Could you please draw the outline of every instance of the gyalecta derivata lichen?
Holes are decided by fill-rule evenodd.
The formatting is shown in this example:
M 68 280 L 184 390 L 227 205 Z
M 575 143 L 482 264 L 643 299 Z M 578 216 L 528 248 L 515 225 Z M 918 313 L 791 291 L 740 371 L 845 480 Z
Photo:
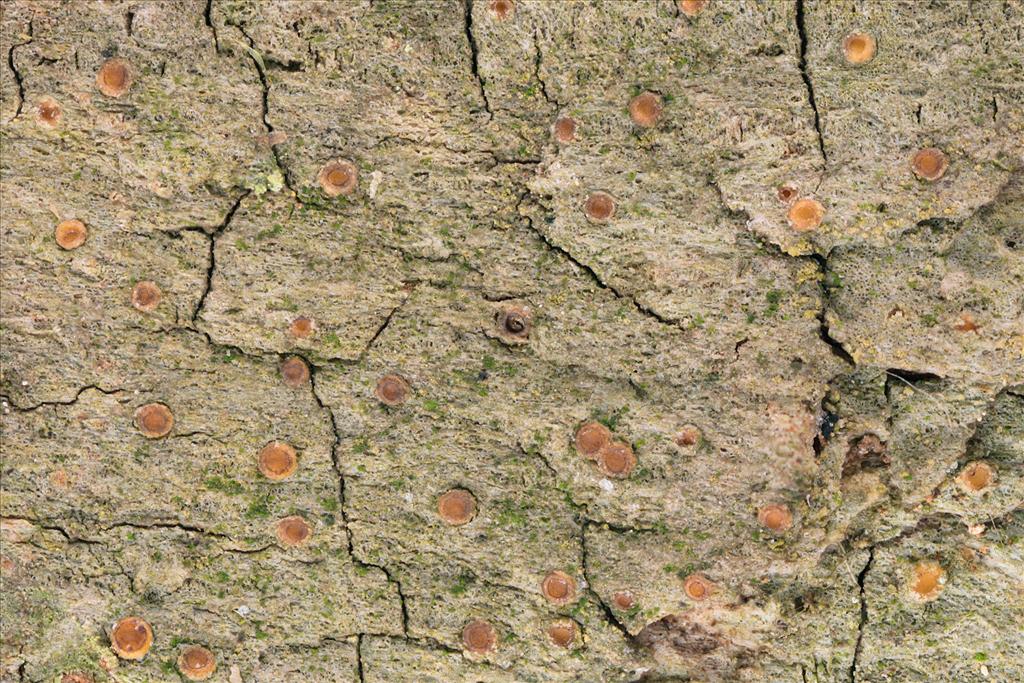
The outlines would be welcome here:
M 1024 680 L 1021 604 L 1008 577 L 1021 574 L 1024 343 L 1019 294 L 1024 277 L 1020 65 L 1024 11 L 1014 3 L 864 3 L 733 0 L 349 2 L 270 1 L 44 3 L 7 0 L 0 18 L 0 242 L 0 400 L 3 470 L 0 486 L 0 680 L 83 681 L 587 681 Z

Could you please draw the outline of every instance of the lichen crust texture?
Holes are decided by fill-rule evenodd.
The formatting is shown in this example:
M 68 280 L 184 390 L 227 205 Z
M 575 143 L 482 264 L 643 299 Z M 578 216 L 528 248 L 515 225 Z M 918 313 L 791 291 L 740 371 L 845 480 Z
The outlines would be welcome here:
M 1024 0 L 3 0 L 0 10 L 0 683 L 561 683 L 1019 683 L 1024 670 Z

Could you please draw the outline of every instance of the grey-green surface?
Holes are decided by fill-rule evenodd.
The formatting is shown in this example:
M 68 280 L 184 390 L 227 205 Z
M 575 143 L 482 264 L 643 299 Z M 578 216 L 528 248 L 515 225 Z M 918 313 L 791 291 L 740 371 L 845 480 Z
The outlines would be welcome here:
M 174 662 L 185 644 L 204 644 L 218 657 L 213 681 L 842 681 L 1021 681 L 1024 673 L 1024 447 L 1024 5 L 1019 0 L 963 2 L 713 0 L 693 19 L 668 0 L 520 0 L 502 21 L 485 0 L 228 0 L 108 1 L 4 0 L 0 25 L 2 477 L 0 681 L 56 681 L 73 671 L 104 681 L 180 681 Z M 639 463 L 628 479 L 607 480 L 572 448 L 575 428 L 597 418 L 634 447 Z M 132 613 L 152 623 L 156 642 L 143 661 L 119 661 L 108 645 L 111 624 Z M 811 233 L 791 230 L 775 188 L 784 183 L 825 204 L 825 222 Z M 268 482 L 256 468 L 258 450 L 275 438 L 297 448 L 299 471 L 284 482 Z M 329 200 L 318 187 L 318 169 L 333 159 L 351 159 L 361 174 L 355 194 Z M 472 491 L 479 509 L 470 524 L 452 528 L 437 517 L 437 496 L 455 486 Z M 171 407 L 176 423 L 167 438 L 147 441 L 133 426 L 134 409 L 155 400 Z M 939 598 L 922 604 L 909 591 L 915 563 L 936 560 L 948 576 Z M 129 63 L 134 83 L 121 99 L 101 95 L 95 72 L 112 55 Z M 661 93 L 666 109 L 655 128 L 634 127 L 626 106 L 642 89 Z M 475 617 L 495 624 L 499 646 L 485 656 L 464 652 L 460 632 Z M 917 180 L 908 160 L 925 146 L 941 147 L 951 164 L 938 183 Z M 576 579 L 580 599 L 559 607 L 542 598 L 541 579 L 554 569 Z M 274 536 L 274 521 L 296 513 L 313 525 L 310 543 L 287 549 Z M 407 403 L 388 409 L 373 396 L 378 377 L 399 372 L 412 386 Z M 868 65 L 843 61 L 842 38 L 853 30 L 872 33 L 879 51 Z M 525 342 L 502 333 L 494 318 L 510 305 L 529 308 L 533 328 Z M 976 459 L 996 469 L 995 483 L 979 495 L 962 490 L 955 477 Z M 779 536 L 760 529 L 755 512 L 769 502 L 791 507 L 794 527 Z M 64 252 L 52 240 L 56 222 L 73 217 L 89 226 L 84 246 Z M 609 223 L 588 223 L 581 204 L 596 189 L 616 197 L 617 213 Z M 279 363 L 294 353 L 312 364 L 312 383 L 292 390 L 280 380 Z M 582 636 L 569 651 L 553 645 L 544 631 L 558 618 L 574 619 Z M 132 285 L 152 279 L 164 297 L 152 314 L 130 306 Z M 847 454 L 865 433 L 885 443 L 885 458 L 851 465 Z M 710 600 L 690 601 L 682 579 L 697 571 L 716 585 Z M 550 128 L 560 114 L 578 121 L 577 141 L 559 146 Z M 39 122 L 38 103 L 49 96 L 63 112 L 54 129 Z M 297 341 L 287 327 L 300 314 L 315 320 L 315 334 Z M 637 607 L 619 611 L 611 596 L 627 589 Z M 698 444 L 675 443 L 688 424 L 701 430 Z M 979 328 L 956 329 L 964 314 Z

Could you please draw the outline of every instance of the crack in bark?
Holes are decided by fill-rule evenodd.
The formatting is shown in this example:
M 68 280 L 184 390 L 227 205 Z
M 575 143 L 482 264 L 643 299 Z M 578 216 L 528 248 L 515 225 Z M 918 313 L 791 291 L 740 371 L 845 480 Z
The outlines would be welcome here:
M 533 35 L 533 42 L 535 50 L 534 69 L 534 76 L 540 87 L 540 91 L 546 102 L 555 106 L 556 110 L 561 107 L 561 103 L 549 94 L 546 83 L 541 74 L 541 69 L 543 57 L 538 38 L 538 30 L 535 28 Z
M 213 36 L 215 52 L 220 53 L 221 51 L 217 30 L 212 20 L 212 8 L 213 0 L 207 0 L 207 1 L 204 11 L 204 20 L 205 24 L 210 30 Z
M 821 128 L 819 112 L 816 101 L 813 85 L 807 69 L 806 52 L 808 42 L 804 20 L 804 0 L 796 0 L 796 25 L 799 37 L 799 48 L 798 63 L 801 75 L 807 91 L 808 99 L 814 115 L 814 125 L 817 136 L 819 150 L 823 161 L 823 167 L 827 165 L 828 161 Z
M 93 529 L 98 533 L 104 533 L 127 527 L 142 530 L 167 529 L 176 529 L 183 531 L 221 539 L 229 539 L 229 535 L 177 521 L 163 521 L 141 522 L 122 521 Z M 103 541 L 83 537 L 72 533 L 59 524 L 60 520 L 25 517 L 15 515 L 4 519 L 18 519 L 28 522 L 41 529 L 59 533 L 70 543 L 80 543 L 90 545 L 104 545 Z M 251 551 L 237 551 L 241 552 L 253 552 Z
M 339 482 L 338 495 L 339 511 L 345 531 L 348 553 L 353 563 L 365 568 L 376 568 L 384 574 L 389 584 L 394 584 L 398 596 L 402 622 L 402 634 L 409 635 L 409 618 L 406 598 L 400 580 L 394 577 L 389 569 L 385 566 L 364 561 L 356 556 L 352 529 L 350 523 L 346 503 L 346 478 L 341 465 L 338 450 L 341 443 L 341 434 L 338 429 L 333 410 L 320 396 L 316 388 L 316 375 L 319 369 L 303 357 L 310 369 L 310 384 L 312 396 L 320 408 L 326 412 L 333 437 L 333 441 L 331 445 L 331 456 L 332 464 Z
M 19 406 L 6 394 L 0 396 L 0 397 L 7 405 L 3 406 L 12 408 L 17 412 L 31 412 L 44 407 L 51 406 L 68 406 L 77 403 L 82 394 L 90 390 L 94 390 L 106 395 L 114 395 L 122 392 L 124 389 L 107 389 L 95 384 L 89 384 L 77 390 L 74 398 L 67 400 L 43 401 L 31 406 L 23 407 Z
M 546 470 L 550 473 L 553 478 L 557 480 L 558 474 L 555 468 L 544 455 L 542 450 L 540 448 L 532 449 L 524 445 L 521 441 L 517 440 L 515 445 L 522 454 L 528 457 L 536 455 Z
M 977 454 L 980 447 L 978 441 L 979 433 L 989 415 L 1004 394 L 1014 396 L 1009 387 L 1005 387 L 994 394 L 985 406 L 981 414 L 973 424 L 970 434 L 966 440 L 962 456 L 957 458 L 955 466 L 951 468 L 940 482 L 936 484 L 932 491 L 932 496 L 937 497 L 940 493 L 967 462 L 980 457 L 984 458 L 984 452 L 981 456 Z M 899 378 L 916 390 L 915 386 L 887 369 L 886 388 L 886 396 L 888 401 L 889 378 L 894 377 Z M 924 380 L 934 380 L 945 381 L 940 376 L 927 373 L 919 373 L 920 378 Z
M 588 528 L 595 523 L 616 530 L 611 525 L 591 519 L 587 505 L 575 502 L 568 490 L 564 491 L 566 503 L 572 508 L 579 528 L 580 557 L 581 569 L 586 586 L 586 593 L 593 599 L 605 621 L 621 633 L 628 644 L 635 645 L 635 639 L 628 629 L 616 616 L 614 612 L 594 588 L 594 583 L 591 577 L 592 572 L 589 562 L 589 552 L 586 537 Z
M 828 323 L 827 314 L 832 306 L 832 296 L 828 263 L 829 255 L 813 254 L 809 256 L 817 263 L 821 275 L 820 286 L 822 301 L 821 307 L 816 317 L 819 324 L 819 338 L 828 345 L 832 354 L 841 359 L 852 367 L 856 367 L 856 361 L 850 352 L 846 350 L 842 343 L 833 337 Z
M 255 41 L 240 24 L 231 24 L 241 33 L 248 43 L 247 51 L 256 70 L 262 88 L 261 97 L 262 114 L 261 118 L 268 135 L 268 140 L 272 141 L 275 130 L 269 118 L 269 100 L 270 84 L 267 75 L 267 68 L 262 56 L 262 52 L 258 50 Z M 282 161 L 277 147 L 279 143 L 270 142 L 269 144 L 275 164 L 282 175 L 284 184 L 293 194 L 298 195 L 291 180 L 289 171 Z
M 243 201 L 252 192 L 246 189 L 229 209 L 222 222 L 211 231 L 200 228 L 187 228 L 182 230 L 201 231 L 209 239 L 209 260 L 205 280 L 204 288 L 191 316 L 192 325 L 196 325 L 204 307 L 206 299 L 212 288 L 212 281 L 216 265 L 215 249 L 217 240 L 226 229 Z
M 356 363 L 361 364 L 366 358 L 379 337 L 383 334 L 390 324 L 397 313 L 410 299 L 412 295 L 411 291 L 406 297 L 388 313 L 383 322 L 374 333 L 361 352 Z
M 849 683 L 855 683 L 858 663 L 862 649 L 862 640 L 864 635 L 864 631 L 868 620 L 868 609 L 865 591 L 865 583 L 866 577 L 873 564 L 875 547 L 871 546 L 868 550 L 869 553 L 867 561 L 857 576 L 857 582 L 859 589 L 860 617 L 858 628 L 858 633 L 856 641 L 852 661 L 849 670 Z
M 832 306 L 832 298 L 828 264 L 832 250 L 825 254 L 796 255 L 786 254 L 779 245 L 769 241 L 758 233 L 748 230 L 748 233 L 762 248 L 780 258 L 810 259 L 815 261 L 821 276 L 820 283 L 822 302 L 821 307 L 816 316 L 819 326 L 818 333 L 821 340 L 830 347 L 830 352 L 852 367 L 856 367 L 856 361 L 840 342 L 832 336 L 826 315 Z M 751 218 L 747 210 L 730 208 L 721 188 L 712 176 L 708 176 L 706 183 L 718 193 L 720 203 L 728 216 L 749 224 Z
M 34 29 L 33 19 L 28 22 L 28 40 L 12 45 L 8 51 L 7 60 L 8 66 L 12 72 L 17 86 L 18 101 L 15 113 L 8 122 L 12 122 L 21 115 L 25 101 L 25 97 L 24 78 L 21 73 L 17 68 L 14 55 L 17 48 L 33 43 Z
M 365 679 L 364 666 L 362 656 L 362 649 L 364 636 L 363 632 L 356 635 L 356 659 L 358 680 L 362 683 L 364 683 Z
M 158 521 L 144 523 L 138 522 L 121 522 L 108 526 L 99 528 L 104 532 L 125 527 L 148 530 L 168 528 L 208 536 L 226 539 L 231 537 L 227 534 L 221 533 L 176 521 L 159 522 Z
M 536 226 L 531 216 L 522 210 L 522 205 L 532 193 L 528 188 L 519 195 L 515 207 L 517 211 L 525 220 L 529 228 L 549 250 L 564 257 L 578 269 L 586 273 L 589 277 L 599 288 L 610 292 L 617 298 L 630 302 L 641 314 L 662 324 L 679 328 L 679 321 L 663 316 L 652 309 L 642 304 L 633 296 L 625 294 L 615 287 L 603 280 L 592 267 L 581 262 L 565 248 L 552 242 L 548 236 Z
M 583 575 L 587 585 L 587 592 L 593 598 L 600 609 L 606 621 L 617 630 L 621 632 L 626 641 L 630 644 L 634 643 L 634 639 L 627 628 L 616 616 L 611 608 L 604 601 L 593 587 L 593 583 L 591 579 L 591 570 L 589 564 L 589 556 L 586 535 L 587 530 L 591 522 L 584 517 L 581 524 L 580 533 L 581 563 Z
M 478 48 L 473 31 L 473 0 L 465 0 L 464 5 L 464 31 L 470 51 L 470 60 L 471 72 L 477 84 L 479 93 L 483 101 L 484 109 L 488 115 L 488 120 L 493 119 L 493 115 L 484 85 L 484 78 L 480 75 L 479 71 Z
M 931 381 L 945 381 L 945 378 L 933 373 L 916 371 L 907 369 L 893 368 L 888 368 L 884 370 L 886 377 L 884 387 L 884 394 L 887 403 L 891 406 L 891 393 L 893 384 L 893 380 L 898 380 L 916 392 L 924 392 L 916 386 L 916 382 Z

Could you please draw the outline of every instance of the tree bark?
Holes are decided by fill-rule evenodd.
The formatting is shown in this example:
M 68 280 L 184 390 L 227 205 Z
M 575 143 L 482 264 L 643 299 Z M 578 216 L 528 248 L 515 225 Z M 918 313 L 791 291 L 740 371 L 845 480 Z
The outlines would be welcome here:
M 1024 681 L 1024 65 L 1024 5 L 1019 1 L 938 2 L 834 0 L 210 0 L 5 0 L 0 23 L 0 188 L 2 192 L 2 632 L 0 681 L 177 681 L 214 657 L 216 681 L 790 681 Z

